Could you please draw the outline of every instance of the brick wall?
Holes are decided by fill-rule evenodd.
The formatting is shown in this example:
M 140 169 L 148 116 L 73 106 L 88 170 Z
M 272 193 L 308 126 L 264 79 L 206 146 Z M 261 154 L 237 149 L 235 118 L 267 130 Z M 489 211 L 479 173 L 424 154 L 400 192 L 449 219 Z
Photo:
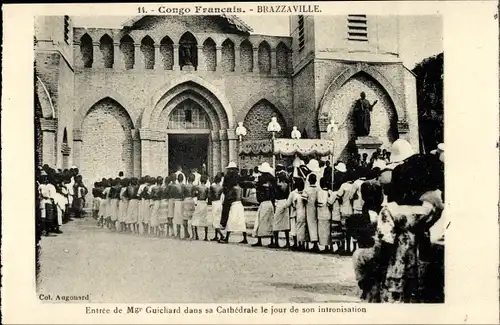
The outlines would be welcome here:
M 253 68 L 253 50 L 252 46 L 250 42 L 244 41 L 240 46 L 240 71 L 243 72 L 251 72 Z
M 104 63 L 104 67 L 107 68 L 112 68 L 114 63 L 114 49 L 113 40 L 107 35 L 106 35 L 101 38 L 100 43 L 100 49 L 101 53 Z
M 82 140 L 81 155 L 79 167 L 84 180 L 89 184 L 101 179 L 103 177 L 116 177 L 119 171 L 123 171 L 127 177 L 133 175 L 133 145 L 131 129 L 132 129 L 132 122 L 126 111 L 117 103 L 110 99 L 104 99 L 96 104 L 89 112 L 84 121 L 82 129 Z
M 285 120 L 272 104 L 267 101 L 263 100 L 252 107 L 246 116 L 244 120 L 244 124 L 248 131 L 247 135 L 244 140 L 262 140 L 271 138 L 271 133 L 267 131 L 267 127 L 272 117 L 277 117 L 277 122 L 282 126 L 282 131 L 277 133 L 275 137 L 283 137 L 285 133 L 287 126 Z
M 122 60 L 122 61 L 125 67 L 125 69 L 133 69 L 136 58 L 135 57 L 135 47 L 133 42 L 129 42 L 131 40 L 121 41 L 120 48 Z M 139 59 L 138 57 L 137 60 Z
M 313 138 L 317 137 L 317 130 L 316 101 L 314 93 L 315 93 L 315 77 L 314 64 L 311 63 L 305 67 L 294 76 L 293 83 L 293 97 L 294 99 L 293 104 L 294 118 L 295 124 L 302 133 L 305 128 L 309 138 Z
M 279 74 L 286 74 L 290 71 L 288 71 L 289 63 L 288 49 L 282 44 L 284 43 L 280 43 L 277 48 L 276 55 L 276 59 L 277 69 Z
M 35 56 L 37 68 L 37 76 L 42 80 L 50 95 L 54 106 L 56 106 L 58 101 L 58 92 L 59 70 L 59 64 L 61 57 L 59 53 L 55 52 L 37 52 Z
M 233 72 L 235 68 L 235 50 L 234 43 L 229 40 L 227 40 L 223 43 L 221 51 L 222 58 L 221 63 L 222 67 L 222 71 L 227 72 Z
M 154 45 L 153 41 L 149 38 L 145 38 L 142 42 L 140 49 L 143 56 L 144 66 L 145 69 L 152 69 L 154 68 L 155 60 L 155 56 Z
M 205 67 L 207 71 L 215 71 L 216 69 L 216 45 L 214 41 L 210 38 L 204 42 L 203 49 L 203 56 L 205 59 Z
M 163 68 L 166 70 L 172 70 L 174 62 L 173 57 L 174 53 L 173 52 L 173 46 L 172 42 L 169 38 L 168 40 L 164 40 L 160 45 L 160 51 L 161 59 L 163 63 Z
M 258 52 L 258 62 L 259 72 L 265 74 L 270 73 L 271 71 L 271 53 L 269 45 L 265 42 L 263 42 L 259 45 Z

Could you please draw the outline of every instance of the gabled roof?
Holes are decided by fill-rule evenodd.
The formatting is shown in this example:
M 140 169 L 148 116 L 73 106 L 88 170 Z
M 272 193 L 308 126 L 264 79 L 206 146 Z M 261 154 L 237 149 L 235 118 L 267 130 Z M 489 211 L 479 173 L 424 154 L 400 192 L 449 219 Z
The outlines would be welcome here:
M 248 33 L 253 32 L 253 29 L 242 20 L 238 17 L 234 15 L 217 15 L 218 17 L 222 17 L 229 25 L 239 31 L 244 33 Z M 144 15 L 140 16 L 136 16 L 131 19 L 128 20 L 121 25 L 125 28 L 132 28 L 138 24 L 141 20 L 147 17 L 151 17 L 151 15 Z M 157 16 L 160 17 L 162 16 Z

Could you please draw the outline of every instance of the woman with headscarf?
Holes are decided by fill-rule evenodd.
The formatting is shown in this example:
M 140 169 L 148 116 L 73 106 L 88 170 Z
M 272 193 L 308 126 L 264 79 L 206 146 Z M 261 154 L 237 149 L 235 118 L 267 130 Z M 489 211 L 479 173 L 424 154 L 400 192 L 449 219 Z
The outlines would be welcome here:
M 273 175 L 273 170 L 268 163 L 263 163 L 259 168 L 260 176 L 257 185 L 257 199 L 259 203 L 259 207 L 257 213 L 257 217 L 254 225 L 253 236 L 257 238 L 257 242 L 251 246 L 258 247 L 262 246 L 262 238 L 272 237 L 270 245 L 273 245 L 272 232 L 272 225 L 274 213 L 274 209 L 275 191 L 276 181 Z

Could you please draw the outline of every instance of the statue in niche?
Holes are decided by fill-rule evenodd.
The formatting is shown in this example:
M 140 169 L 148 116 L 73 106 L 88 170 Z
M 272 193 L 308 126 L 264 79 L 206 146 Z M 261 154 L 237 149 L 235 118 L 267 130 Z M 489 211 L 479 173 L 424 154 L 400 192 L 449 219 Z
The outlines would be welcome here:
M 192 48 L 193 46 L 193 44 L 189 43 L 184 43 L 181 48 L 182 50 L 182 56 L 183 60 L 182 65 L 191 66 L 193 65 L 193 53 L 194 53 Z
M 377 104 L 378 100 L 375 100 L 372 105 L 366 98 L 366 94 L 363 92 L 361 92 L 360 97 L 355 103 L 354 112 L 355 132 L 357 137 L 369 136 L 370 133 L 371 123 L 371 114 L 373 107 Z

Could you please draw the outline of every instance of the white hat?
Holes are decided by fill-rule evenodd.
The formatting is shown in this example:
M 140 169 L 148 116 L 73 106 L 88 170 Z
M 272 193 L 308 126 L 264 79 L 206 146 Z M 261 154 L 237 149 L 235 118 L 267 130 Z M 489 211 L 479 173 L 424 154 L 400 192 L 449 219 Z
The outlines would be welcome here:
M 398 139 L 392 144 L 391 151 L 391 163 L 396 163 L 401 162 L 407 159 L 415 154 L 415 153 L 408 141 L 402 139 Z
M 70 168 L 72 169 L 76 169 L 78 168 L 74 165 Z
M 431 150 L 430 153 L 431 154 L 433 155 L 437 154 L 437 149 L 433 149 L 435 150 Z
M 226 168 L 227 169 L 233 168 L 237 168 L 237 166 L 235 162 L 231 161 Z
M 312 172 L 316 172 L 320 170 L 319 164 L 317 160 L 315 159 L 311 159 L 307 165 L 308 169 L 312 171 Z
M 381 170 L 385 169 L 386 168 L 386 164 L 383 160 L 379 159 L 376 159 L 373 163 L 372 169 L 377 167 Z
M 446 151 L 445 150 L 444 145 L 444 143 L 440 143 L 439 145 L 438 143 L 437 151 L 442 152 Z
M 345 164 L 341 162 L 342 163 L 340 163 L 335 166 L 335 170 L 340 171 L 338 172 L 343 172 L 343 173 L 347 172 L 347 169 Z
M 259 172 L 264 173 L 268 173 L 272 174 L 273 173 L 273 169 L 272 168 L 269 164 L 270 163 L 265 162 L 258 168 Z

